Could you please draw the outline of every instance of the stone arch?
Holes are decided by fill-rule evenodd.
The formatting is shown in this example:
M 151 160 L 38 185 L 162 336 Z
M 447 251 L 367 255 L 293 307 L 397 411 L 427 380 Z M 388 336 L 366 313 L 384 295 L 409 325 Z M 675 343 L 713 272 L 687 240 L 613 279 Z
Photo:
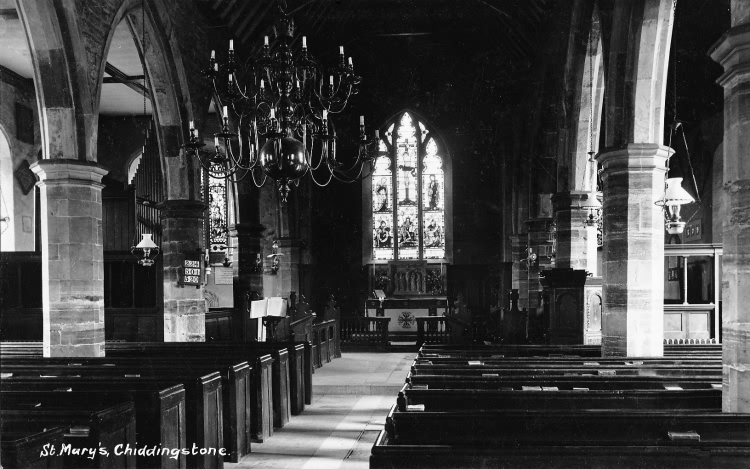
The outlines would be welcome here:
M 17 1 L 17 10 L 25 31 L 31 55 L 40 121 L 43 159 L 74 159 L 88 161 L 96 161 L 96 142 L 95 119 L 92 125 L 89 83 L 86 76 L 86 66 L 79 66 L 79 61 L 85 63 L 85 52 L 80 36 L 74 9 L 63 8 L 59 3 L 43 0 Z
M 573 134 L 571 141 L 569 179 L 566 186 L 571 190 L 587 191 L 591 189 L 590 182 L 595 180 L 594 168 L 589 168 L 589 173 L 586 173 L 589 151 L 597 152 L 599 147 L 604 89 L 604 80 L 605 72 L 603 42 L 600 12 L 596 2 L 591 12 L 589 29 L 590 35 L 586 35 L 585 42 L 578 43 L 576 54 L 577 59 L 576 94 L 572 124 Z
M 616 2 L 613 15 L 606 88 L 606 120 L 606 147 L 614 147 L 630 143 L 661 143 L 663 137 L 664 119 L 664 104 L 673 21 L 673 2 L 669 0 L 642 0 L 630 2 Z
M 165 12 L 151 2 L 142 2 L 138 0 L 124 0 L 109 24 L 105 50 L 108 50 L 116 27 L 122 21 L 127 21 L 133 33 L 135 45 L 140 54 L 151 95 L 151 101 L 160 153 L 162 157 L 162 170 L 165 177 L 167 200 L 200 200 L 200 176 L 199 165 L 195 164 L 192 157 L 183 154 L 181 147 L 187 133 L 187 122 L 193 118 L 195 110 L 191 109 L 185 69 L 181 67 L 182 62 L 180 49 L 167 34 L 169 28 L 164 19 Z M 98 69 L 99 84 L 103 78 L 106 61 L 102 60 Z M 102 87 L 98 87 L 96 99 L 98 105 Z M 145 22 L 146 51 L 142 40 Z

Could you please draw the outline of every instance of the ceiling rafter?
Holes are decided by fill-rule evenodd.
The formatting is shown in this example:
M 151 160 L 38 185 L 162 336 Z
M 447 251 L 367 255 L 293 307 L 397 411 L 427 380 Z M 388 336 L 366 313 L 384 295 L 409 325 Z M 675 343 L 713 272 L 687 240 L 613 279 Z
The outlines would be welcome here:
M 149 98 L 150 94 L 148 88 L 144 87 L 142 83 L 144 79 L 144 75 L 133 76 L 129 76 L 109 63 L 106 63 L 105 68 L 105 72 L 111 76 L 109 77 L 104 77 L 103 83 L 108 84 L 122 84 L 137 92 L 142 96 Z

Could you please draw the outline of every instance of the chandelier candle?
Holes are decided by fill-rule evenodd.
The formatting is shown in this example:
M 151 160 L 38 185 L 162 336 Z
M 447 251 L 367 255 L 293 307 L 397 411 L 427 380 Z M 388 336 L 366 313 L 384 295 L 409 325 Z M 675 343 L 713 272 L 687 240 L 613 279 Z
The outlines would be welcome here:
M 367 138 L 362 117 L 356 148 L 351 156 L 336 157 L 336 130 L 331 113 L 338 114 L 345 109 L 351 96 L 356 94 L 361 78 L 354 74 L 353 59 L 345 56 L 344 46 L 339 46 L 339 60 L 328 66 L 320 65 L 308 51 L 307 37 L 302 35 L 301 50 L 295 53 L 292 46 L 295 42 L 295 22 L 284 10 L 285 2 L 279 2 L 281 8 L 272 29 L 274 38 L 263 36 L 263 46 L 251 60 L 235 60 L 235 54 L 241 55 L 243 47 L 234 48 L 234 41 L 230 40 L 224 63 L 217 60 L 216 52 L 212 52 L 209 67 L 202 73 L 212 85 L 216 101 L 223 111 L 223 122 L 220 132 L 214 135 L 218 148 L 212 156 L 202 153 L 199 139 L 192 135 L 187 145 L 211 178 L 232 178 L 235 182 L 249 176 L 259 188 L 269 177 L 276 181 L 282 200 L 286 200 L 291 183 L 298 185 L 300 179 L 307 175 L 319 186 L 325 186 L 334 179 L 348 183 L 371 175 L 378 147 L 378 139 Z M 233 114 L 231 126 L 229 119 L 230 110 Z

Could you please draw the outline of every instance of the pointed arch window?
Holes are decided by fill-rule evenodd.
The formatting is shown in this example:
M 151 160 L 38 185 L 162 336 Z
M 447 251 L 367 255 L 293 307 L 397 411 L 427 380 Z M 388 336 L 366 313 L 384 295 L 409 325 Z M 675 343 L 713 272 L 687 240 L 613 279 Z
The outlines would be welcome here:
M 446 259 L 446 241 L 448 237 L 446 229 L 446 178 L 446 150 L 442 141 L 433 130 L 412 113 L 407 111 L 398 115 L 386 124 L 380 144 L 380 150 L 385 153 L 375 161 L 371 185 L 372 261 Z
M 203 175 L 204 201 L 206 201 L 208 206 L 206 222 L 208 247 L 209 253 L 227 255 L 228 237 L 228 214 L 227 185 L 226 180 L 210 178 L 206 172 L 202 171 Z

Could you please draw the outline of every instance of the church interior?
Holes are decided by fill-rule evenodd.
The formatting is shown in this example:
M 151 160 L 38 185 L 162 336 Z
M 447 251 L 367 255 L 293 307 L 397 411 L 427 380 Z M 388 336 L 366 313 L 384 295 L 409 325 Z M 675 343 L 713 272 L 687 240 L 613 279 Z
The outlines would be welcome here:
M 740 0 L 0 0 L 0 468 L 512 468 L 746 468 L 750 457 L 750 310 L 750 293 L 750 159 L 742 156 L 750 137 L 750 2 Z

